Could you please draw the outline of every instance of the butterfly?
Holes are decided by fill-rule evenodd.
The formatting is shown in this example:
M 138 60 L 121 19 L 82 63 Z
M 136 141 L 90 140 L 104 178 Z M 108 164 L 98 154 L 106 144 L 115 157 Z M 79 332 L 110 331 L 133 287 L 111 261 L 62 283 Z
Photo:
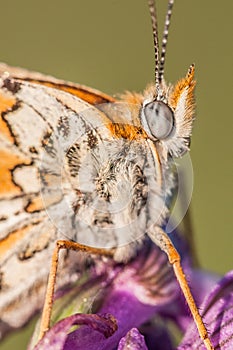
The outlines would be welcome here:
M 169 209 L 173 192 L 177 185 L 173 170 L 173 159 L 181 157 L 189 150 L 194 114 L 194 65 L 190 66 L 186 75 L 173 86 L 167 84 L 164 80 L 164 66 L 169 25 L 174 0 L 169 0 L 160 56 L 158 45 L 157 22 L 154 2 L 149 0 L 155 51 L 155 82 L 147 87 L 143 93 L 126 93 L 118 100 L 94 89 L 22 69 L 0 64 L 0 211 L 0 274 L 1 278 L 0 301 L 1 329 L 2 333 L 9 328 L 17 328 L 24 324 L 36 310 L 42 307 L 49 266 L 43 262 L 52 261 L 42 320 L 41 337 L 48 330 L 57 269 L 58 252 L 64 248 L 81 250 L 96 254 L 107 255 L 116 261 L 127 262 L 143 242 L 146 235 L 167 254 L 207 349 L 213 349 L 204 324 L 193 299 L 180 263 L 180 257 L 169 237 L 163 229 L 163 225 L 169 215 Z M 71 281 L 76 273 L 74 259 L 68 255 L 61 257 L 62 268 L 57 279 L 59 287 Z

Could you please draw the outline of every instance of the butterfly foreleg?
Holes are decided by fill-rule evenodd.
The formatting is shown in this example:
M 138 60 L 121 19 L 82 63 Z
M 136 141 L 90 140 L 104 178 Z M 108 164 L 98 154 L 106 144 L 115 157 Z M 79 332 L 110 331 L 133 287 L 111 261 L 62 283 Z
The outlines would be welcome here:
M 63 249 L 86 252 L 86 253 L 113 257 L 114 253 L 114 249 L 109 249 L 95 248 L 83 245 L 76 242 L 65 240 L 58 240 L 53 251 L 50 270 L 49 274 L 45 299 L 41 320 L 38 341 L 43 337 L 45 333 L 49 330 L 53 304 L 53 300 L 56 281 L 57 272 L 59 260 L 59 250 Z
M 205 325 L 200 314 L 193 297 L 186 278 L 185 274 L 181 265 L 181 257 L 168 236 L 160 227 L 156 227 L 154 231 L 148 232 L 148 234 L 154 243 L 155 242 L 167 255 L 170 263 L 173 267 L 175 275 L 186 300 L 198 330 L 199 334 L 205 345 L 208 350 L 215 350 L 211 342 Z

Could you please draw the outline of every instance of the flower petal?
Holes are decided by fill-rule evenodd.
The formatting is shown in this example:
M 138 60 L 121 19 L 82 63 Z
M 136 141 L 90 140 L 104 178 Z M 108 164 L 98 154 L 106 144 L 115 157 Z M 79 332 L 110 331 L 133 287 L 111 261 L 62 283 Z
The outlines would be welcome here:
M 192 274 L 190 282 L 190 286 L 197 305 L 201 305 L 205 298 L 210 292 L 214 287 L 218 281 L 219 281 L 221 276 L 220 276 L 216 274 L 199 269 L 194 269 L 193 271 L 192 269 Z
M 214 346 L 217 349 L 226 350 L 233 349 L 233 271 L 231 271 L 217 284 L 210 294 L 205 300 L 200 309 L 204 310 L 203 317 L 205 324 L 207 324 L 209 333 Z M 205 350 L 205 346 L 203 345 L 198 333 L 193 321 L 189 327 L 182 342 L 178 348 L 178 350 L 190 349 L 194 349 Z
M 123 267 L 114 280 L 113 289 L 129 292 L 137 298 L 143 304 L 155 306 L 162 306 L 173 301 L 179 293 L 179 291 L 176 278 L 175 278 L 172 266 L 168 263 L 168 259 L 165 253 L 150 241 L 145 243 L 144 248 L 143 247 L 136 258 Z
M 187 263 L 184 267 L 184 271 L 188 279 L 190 288 L 195 301 L 199 308 L 204 299 L 209 293 L 213 288 L 217 282 L 221 278 L 218 275 L 198 269 L 192 270 L 190 266 Z M 189 326 L 190 322 L 192 318 L 189 308 L 183 294 L 180 294 L 176 300 L 171 306 L 169 305 L 166 309 L 162 310 L 162 316 L 170 318 L 182 332 L 185 332 Z
M 89 332 L 90 342 L 92 341 L 91 335 L 94 330 L 102 334 L 101 337 L 109 337 L 116 331 L 117 327 L 116 321 L 111 315 L 107 315 L 101 316 L 94 314 L 75 314 L 55 324 L 45 335 L 41 340 L 35 347 L 34 350 L 65 350 L 74 349 L 65 345 L 66 340 L 71 327 L 75 325 L 88 325 Z M 83 346 L 81 340 L 79 344 L 80 349 L 89 349 Z M 70 334 L 75 333 L 74 331 Z
M 118 347 L 117 350 L 129 350 L 127 349 L 134 350 L 148 350 L 147 346 L 146 346 L 144 338 L 139 332 L 136 328 L 132 328 L 126 335 L 126 336 L 121 339 Z
M 121 338 L 125 336 L 132 328 L 138 327 L 149 320 L 164 309 L 172 305 L 179 295 L 179 288 L 172 269 L 168 262 L 167 257 L 160 249 L 148 240 L 144 244 L 138 253 L 137 257 L 127 264 L 118 264 L 112 261 L 106 261 L 104 267 L 98 263 L 95 264 L 96 274 L 90 275 L 89 287 L 82 289 L 80 284 L 76 290 L 72 305 L 77 305 L 86 293 L 89 301 L 94 296 L 95 300 L 93 313 L 97 310 L 102 314 L 111 314 L 117 319 L 118 329 L 109 339 L 105 339 L 101 333 L 100 326 L 97 327 L 98 332 L 93 331 L 94 326 L 83 326 L 71 333 L 66 335 L 73 323 L 77 325 L 78 319 L 69 317 L 55 325 L 51 329 L 46 335 L 48 340 L 44 340 L 48 349 L 48 344 L 52 344 L 51 348 L 57 346 L 57 349 L 74 349 L 76 347 L 89 350 L 105 350 L 116 349 Z M 100 284 L 93 282 L 98 280 L 99 277 L 101 281 Z M 85 324 L 87 314 L 81 322 Z M 65 304 L 70 305 L 65 298 Z M 43 349 L 43 342 L 39 349 Z M 102 279 L 103 274 L 106 278 Z
M 116 349 L 121 338 L 125 336 L 130 329 L 138 327 L 153 317 L 158 312 L 166 306 L 172 304 L 178 293 L 178 286 L 173 273 L 172 269 L 167 262 L 166 256 L 159 248 L 151 244 L 142 249 L 137 257 L 131 262 L 118 268 L 118 272 L 111 284 L 106 290 L 105 297 L 99 310 L 100 313 L 107 313 L 111 314 L 117 319 L 118 329 L 109 339 L 104 339 L 97 333 L 90 335 L 90 330 L 86 327 L 82 327 L 67 338 L 66 345 L 70 345 L 68 349 L 76 346 L 81 343 L 83 348 L 90 350 L 105 350 Z M 89 344 L 91 339 L 94 344 Z
M 118 345 L 120 340 L 131 328 L 136 327 L 140 325 L 144 322 L 151 318 L 156 312 L 157 308 L 150 305 L 144 305 L 137 300 L 132 294 L 121 291 L 113 291 L 108 297 L 108 303 L 105 304 L 105 308 L 101 308 L 101 313 L 110 313 L 106 310 L 112 310 L 116 319 L 117 319 L 118 329 L 110 338 L 106 339 L 100 334 L 92 331 L 89 327 L 81 327 L 67 337 L 66 345 L 65 349 L 74 349 L 80 344 L 82 344 L 82 349 L 91 350 L 109 350 L 115 349 Z

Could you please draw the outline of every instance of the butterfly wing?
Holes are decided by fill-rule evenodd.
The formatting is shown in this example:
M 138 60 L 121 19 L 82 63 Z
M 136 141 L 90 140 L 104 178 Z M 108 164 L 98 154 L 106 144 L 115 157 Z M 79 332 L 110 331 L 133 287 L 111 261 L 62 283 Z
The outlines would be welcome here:
M 13 78 L 18 78 L 16 79 L 43 85 L 67 92 L 73 95 L 82 99 L 82 100 L 94 105 L 111 102 L 115 102 L 114 98 L 110 96 L 95 89 L 83 85 L 65 81 L 63 80 L 57 79 L 51 76 L 42 74 L 37 72 L 33 72 L 28 70 L 16 67 L 9 66 L 4 63 L 0 63 L 0 75 L 3 75 L 5 73 L 9 74 Z
M 61 82 L 52 82 L 50 86 L 57 88 L 48 87 L 49 79 L 40 84 L 24 81 L 25 71 L 1 66 L 1 70 L 6 72 L 6 68 L 10 75 L 3 72 L 0 82 L 0 217 L 0 311 L 1 319 L 0 323 L 1 335 L 10 328 L 17 328 L 21 326 L 42 306 L 49 266 L 51 253 L 54 247 L 54 242 L 59 238 L 65 238 L 58 235 L 58 229 L 54 223 L 58 215 L 61 223 L 67 214 L 61 208 L 67 207 L 66 197 L 71 191 L 65 176 L 61 178 L 62 163 L 71 144 L 85 135 L 88 129 L 87 144 L 94 146 L 95 139 L 91 131 L 100 126 L 103 137 L 110 138 L 110 131 L 103 126 L 109 123 L 108 118 L 101 112 L 93 106 L 77 97 L 81 90 L 88 96 L 85 100 L 91 100 L 95 104 L 97 100 L 106 100 L 103 96 L 90 90 L 83 89 L 76 85 L 72 87 L 72 94 L 62 91 L 71 88 L 67 83 L 66 88 L 60 88 Z M 63 268 L 58 279 L 58 284 L 63 285 L 69 281 L 74 273 L 72 258 L 67 257 L 63 263 Z M 69 274 L 65 267 L 69 265 Z M 67 238 L 72 238 L 70 231 Z M 85 114 L 88 118 L 82 116 L 85 110 Z M 17 76 L 22 79 L 11 78 Z M 37 79 L 33 76 L 33 82 Z

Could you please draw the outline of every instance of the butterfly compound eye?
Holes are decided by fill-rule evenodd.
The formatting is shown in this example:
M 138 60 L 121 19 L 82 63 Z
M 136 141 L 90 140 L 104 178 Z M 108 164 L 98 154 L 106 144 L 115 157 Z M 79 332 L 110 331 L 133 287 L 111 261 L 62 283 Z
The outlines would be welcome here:
M 143 114 L 142 119 L 142 123 L 146 132 L 152 137 L 160 140 L 168 138 L 172 132 L 174 127 L 174 115 L 172 109 L 168 105 L 161 101 L 152 101 L 144 106 L 142 113 Z

